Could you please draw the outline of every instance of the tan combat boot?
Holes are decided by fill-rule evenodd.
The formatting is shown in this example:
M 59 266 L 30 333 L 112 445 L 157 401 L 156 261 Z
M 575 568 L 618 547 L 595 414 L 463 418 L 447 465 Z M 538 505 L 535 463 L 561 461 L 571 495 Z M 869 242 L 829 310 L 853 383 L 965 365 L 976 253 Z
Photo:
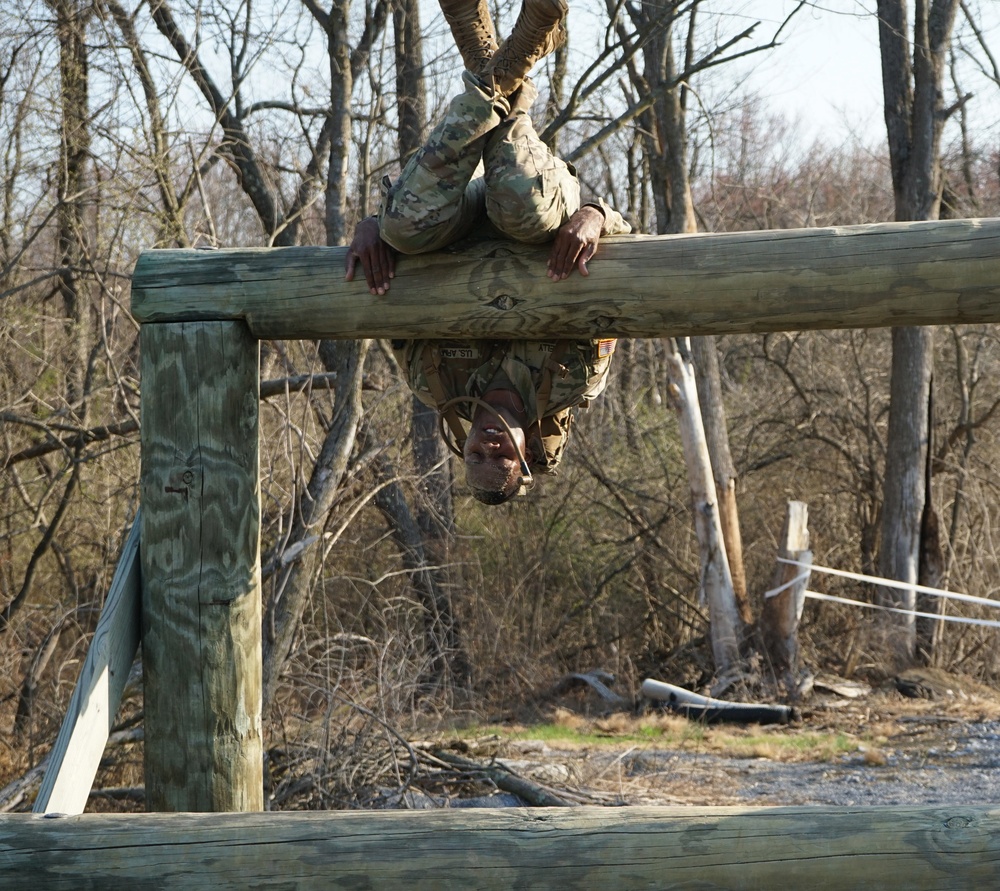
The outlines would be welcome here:
M 450 27 L 466 68 L 475 74 L 481 74 L 487 67 L 498 47 L 494 26 L 486 0 L 440 0 L 441 9 Z
M 486 77 L 492 76 L 494 86 L 503 96 L 508 96 L 516 90 L 538 60 L 558 48 L 565 40 L 564 20 L 568 9 L 568 0 L 523 0 L 521 11 L 510 35 L 499 48 L 485 72 Z

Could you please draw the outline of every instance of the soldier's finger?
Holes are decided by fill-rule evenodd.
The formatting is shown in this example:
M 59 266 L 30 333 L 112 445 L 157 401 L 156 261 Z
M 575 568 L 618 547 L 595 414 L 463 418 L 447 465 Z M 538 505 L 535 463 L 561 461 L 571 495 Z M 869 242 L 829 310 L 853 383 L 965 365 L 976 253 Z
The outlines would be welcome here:
M 377 293 L 381 282 L 381 276 L 377 264 L 377 258 L 370 253 L 363 259 L 362 263 L 365 273 L 366 280 L 370 291 L 373 295 Z
M 573 262 L 572 249 L 569 242 L 564 233 L 559 233 L 552 249 L 549 262 L 550 276 L 554 281 L 565 277 L 567 268 L 571 268 Z
M 573 240 L 566 253 L 561 277 L 564 278 L 568 277 L 576 267 L 582 251 L 585 245 L 578 240 Z
M 388 287 L 390 279 L 394 278 L 395 272 L 395 255 L 384 243 L 380 247 L 380 265 L 385 271 L 384 286 Z

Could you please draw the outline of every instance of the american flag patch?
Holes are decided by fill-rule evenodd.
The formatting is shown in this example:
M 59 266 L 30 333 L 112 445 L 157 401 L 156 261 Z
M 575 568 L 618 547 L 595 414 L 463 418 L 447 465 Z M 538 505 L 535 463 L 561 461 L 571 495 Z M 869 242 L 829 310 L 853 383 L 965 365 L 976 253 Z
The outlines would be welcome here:
M 598 344 L 598 358 L 604 358 L 614 354 L 616 343 L 616 339 L 601 339 Z

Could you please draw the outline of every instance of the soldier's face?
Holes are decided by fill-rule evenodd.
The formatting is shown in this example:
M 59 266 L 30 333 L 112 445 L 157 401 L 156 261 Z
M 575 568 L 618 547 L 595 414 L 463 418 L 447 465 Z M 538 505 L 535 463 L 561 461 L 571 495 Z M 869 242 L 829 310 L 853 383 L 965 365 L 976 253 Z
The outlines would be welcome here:
M 504 417 L 511 429 L 514 440 L 492 413 L 482 408 L 476 410 L 463 452 L 468 482 L 474 487 L 491 491 L 502 491 L 514 486 L 521 479 L 518 449 L 524 449 L 524 432 L 522 426 L 523 420 L 512 410 L 496 405 L 494 409 Z

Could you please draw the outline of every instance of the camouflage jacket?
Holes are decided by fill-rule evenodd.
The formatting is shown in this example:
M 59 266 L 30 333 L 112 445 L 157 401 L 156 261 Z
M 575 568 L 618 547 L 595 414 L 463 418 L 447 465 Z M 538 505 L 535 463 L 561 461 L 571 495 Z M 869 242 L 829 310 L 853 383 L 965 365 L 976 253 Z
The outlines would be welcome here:
M 604 390 L 616 342 L 613 338 L 588 341 L 491 341 L 425 340 L 393 342 L 394 353 L 412 391 L 427 406 L 438 409 L 448 400 L 457 396 L 482 397 L 487 391 L 498 387 L 515 390 L 521 398 L 527 412 L 529 427 L 526 432 L 529 463 L 536 472 L 553 472 L 560 461 L 569 433 L 572 407 L 584 406 Z M 461 402 L 455 408 L 461 418 L 470 420 L 476 406 Z

